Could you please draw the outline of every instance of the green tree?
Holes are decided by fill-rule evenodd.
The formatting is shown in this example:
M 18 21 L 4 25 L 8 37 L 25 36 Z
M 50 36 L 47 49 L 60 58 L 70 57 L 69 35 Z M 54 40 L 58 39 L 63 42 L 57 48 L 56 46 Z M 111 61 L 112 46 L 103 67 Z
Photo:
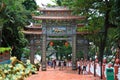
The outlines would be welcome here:
M 86 16 L 86 20 L 87 26 L 84 27 L 86 27 L 90 30 L 91 29 L 93 29 L 92 32 L 96 30 L 99 30 L 99 33 L 97 33 L 101 35 L 101 33 L 103 34 L 101 38 L 102 38 L 102 42 L 99 47 L 102 46 L 100 49 L 103 49 L 99 51 L 104 51 L 105 46 L 106 42 L 106 39 L 108 39 L 108 29 L 110 29 L 112 27 L 118 27 L 119 23 L 118 19 L 116 20 L 118 21 L 115 21 L 117 17 L 118 18 L 119 12 L 118 13 L 114 12 L 119 10 L 118 4 L 119 2 L 119 0 L 114 1 L 112 0 L 76 0 L 74 1 L 73 2 L 71 6 L 71 4 L 67 6 L 73 7 L 71 8 L 73 9 L 75 14 L 83 15 Z M 63 2 L 64 4 L 64 2 L 67 3 L 67 0 L 64 0 Z M 99 52 L 101 53 L 102 56 L 103 54 L 103 52 Z M 116 36 L 118 34 L 117 32 Z
M 27 1 L 25 0 L 11 0 L 13 1 L 9 0 L 1 0 L 1 1 L 4 5 L 4 7 L 0 13 L 0 18 L 6 21 L 3 23 L 2 36 L 2 46 L 9 46 L 13 47 L 12 54 L 12 56 L 16 56 L 19 60 L 21 57 L 22 52 L 23 54 L 23 51 L 22 51 L 25 46 L 26 46 L 28 42 L 24 35 L 21 31 L 27 23 L 28 22 L 30 18 L 29 16 L 31 16 L 31 13 L 27 10 L 26 9 L 23 5 L 24 1 Z
M 70 59 L 71 57 L 72 52 L 72 48 L 69 44 L 68 46 L 63 45 L 63 50 L 64 52 L 63 53 L 66 58 L 66 59 Z
M 35 1 L 36 0 L 26 0 L 23 2 L 23 6 L 24 5 L 26 10 L 28 10 L 33 11 L 37 9 L 37 5 Z
M 79 59 L 84 58 L 84 54 L 83 51 L 79 51 L 81 52 L 76 53 L 77 59 Z
M 86 16 L 86 21 L 85 19 L 86 24 L 90 27 L 94 27 L 94 23 L 96 28 L 97 27 L 99 29 L 98 33 L 99 37 L 99 58 L 101 62 L 101 66 L 102 65 L 103 53 L 104 55 L 105 48 L 107 44 L 107 39 L 111 37 L 108 37 L 108 32 L 111 27 L 117 28 L 116 27 L 119 29 L 120 32 L 120 28 L 118 27 L 120 23 L 119 19 L 120 20 L 119 16 L 120 14 L 120 9 L 119 11 L 120 7 L 119 5 L 120 1 L 118 0 L 74 0 L 71 6 L 71 4 L 67 5 L 68 6 L 72 8 L 70 9 L 74 10 L 74 14 L 83 15 L 81 16 Z M 115 35 L 116 35 L 120 34 L 120 33 L 117 32 Z M 68 0 L 64 0 L 63 2 L 67 3 L 66 1 Z M 100 25 L 98 24 L 96 23 L 100 23 Z M 94 42 L 94 38 L 92 41 Z M 97 37 L 96 35 L 95 38 Z M 92 24 L 91 22 L 92 20 Z M 101 77 L 102 79 L 102 76 Z
M 59 6 L 68 6 L 72 5 L 74 0 L 54 0 L 55 3 Z

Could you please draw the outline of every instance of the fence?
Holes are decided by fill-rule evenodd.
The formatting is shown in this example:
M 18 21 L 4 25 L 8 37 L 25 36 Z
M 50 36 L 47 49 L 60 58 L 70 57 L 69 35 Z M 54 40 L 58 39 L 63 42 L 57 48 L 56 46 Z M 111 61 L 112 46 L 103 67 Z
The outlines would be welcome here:
M 114 72 L 113 77 L 114 75 L 114 80 L 120 80 L 120 64 L 119 63 L 120 61 L 118 60 L 117 59 L 113 67 L 110 63 L 108 64 L 105 62 L 103 62 L 102 69 L 102 78 L 103 80 L 107 80 L 107 75 L 106 72 L 107 74 L 106 70 L 109 69 L 113 69 L 113 74 Z M 87 72 L 94 75 L 94 71 L 95 73 L 95 75 L 101 77 L 101 65 L 98 63 L 94 63 L 93 61 L 89 61 L 86 68 Z

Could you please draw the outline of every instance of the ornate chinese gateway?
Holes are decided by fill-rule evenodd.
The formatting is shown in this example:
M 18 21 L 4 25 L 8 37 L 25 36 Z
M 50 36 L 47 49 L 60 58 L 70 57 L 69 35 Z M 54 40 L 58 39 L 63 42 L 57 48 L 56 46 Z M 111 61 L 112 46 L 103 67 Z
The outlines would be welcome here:
M 76 31 L 77 27 L 82 26 L 83 26 L 82 24 L 78 24 L 79 19 L 80 20 L 84 20 L 86 18 L 82 16 L 73 16 L 72 14 L 72 10 L 70 10 L 64 7 L 49 7 L 51 8 L 47 8 L 39 9 L 39 10 L 42 15 L 38 16 L 33 16 L 33 19 L 37 21 L 39 20 L 43 21 L 41 23 L 41 25 L 35 25 L 28 27 L 27 26 L 25 31 L 23 31 L 26 35 L 30 37 L 31 50 L 35 50 L 35 48 L 34 47 L 37 45 L 35 45 L 34 44 L 36 39 L 37 39 L 41 42 L 43 43 L 39 43 L 39 46 L 43 47 L 41 48 L 42 52 L 42 70 L 45 71 L 46 69 L 46 48 L 48 43 L 52 40 L 65 40 L 69 42 L 71 44 L 72 48 L 72 69 L 75 70 L 76 68 L 76 41 L 77 43 L 76 36 L 81 33 L 77 33 Z M 34 61 L 34 52 L 31 52 L 31 56 L 30 56 L 32 64 Z M 80 42 L 79 40 L 78 42 Z M 33 47 L 33 46 L 33 45 L 35 46 Z

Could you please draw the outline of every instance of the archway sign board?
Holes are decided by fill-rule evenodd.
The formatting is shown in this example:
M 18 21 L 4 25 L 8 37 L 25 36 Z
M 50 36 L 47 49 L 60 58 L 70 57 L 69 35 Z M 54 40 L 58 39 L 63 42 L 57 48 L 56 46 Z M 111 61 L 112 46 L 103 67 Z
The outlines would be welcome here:
M 42 68 L 41 66 L 42 71 L 46 71 L 46 48 L 48 43 L 53 40 L 65 40 L 69 42 L 71 44 L 72 48 L 72 69 L 75 70 L 76 70 L 76 36 L 77 32 L 76 34 L 77 23 L 78 25 L 77 21 L 79 20 L 83 20 L 86 18 L 82 16 L 76 16 L 72 15 L 72 10 L 67 9 L 69 8 L 63 7 L 51 7 L 47 8 L 48 7 L 44 8 L 40 8 L 39 10 L 42 15 L 38 16 L 33 16 L 33 19 L 38 20 L 42 20 L 42 25 L 41 23 L 42 29 L 41 33 L 39 31 L 38 34 L 41 34 L 42 37 Z M 30 33 L 28 32 L 23 32 L 26 33 Z

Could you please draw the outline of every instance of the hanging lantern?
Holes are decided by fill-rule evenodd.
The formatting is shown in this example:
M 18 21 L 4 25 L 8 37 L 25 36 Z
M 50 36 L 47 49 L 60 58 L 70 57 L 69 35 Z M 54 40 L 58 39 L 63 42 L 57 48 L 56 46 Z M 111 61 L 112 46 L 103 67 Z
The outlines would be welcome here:
M 65 46 L 68 47 L 69 43 L 67 42 L 65 42 Z
M 55 45 L 54 44 L 51 40 L 50 45 L 51 46 Z

